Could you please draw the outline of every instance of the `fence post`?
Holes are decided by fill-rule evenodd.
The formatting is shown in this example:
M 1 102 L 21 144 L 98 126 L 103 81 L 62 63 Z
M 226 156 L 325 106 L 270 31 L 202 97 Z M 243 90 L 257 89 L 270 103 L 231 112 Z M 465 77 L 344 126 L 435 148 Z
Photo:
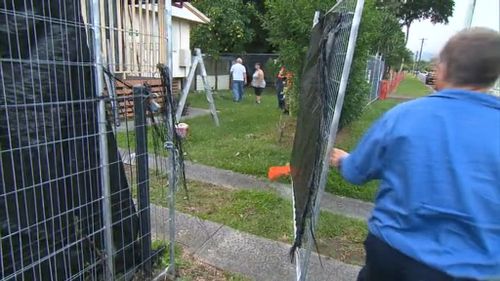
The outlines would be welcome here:
M 114 249 L 112 227 L 111 191 L 110 185 L 109 166 L 108 144 L 107 133 L 107 125 L 105 103 L 104 97 L 103 65 L 101 47 L 101 41 L 100 4 L 100 0 L 92 0 L 91 18 L 93 33 L 94 68 L 95 82 L 95 92 L 98 99 L 97 118 L 99 136 L 100 172 L 100 182 L 102 190 L 102 210 L 104 229 L 104 242 L 106 257 L 106 269 L 104 270 L 105 280 L 114 280 L 115 271 L 114 268 Z
M 169 107 L 168 118 L 167 122 L 168 122 L 167 142 L 169 147 L 169 161 L 170 165 L 169 170 L 169 193 L 168 197 L 169 217 L 169 253 L 170 263 L 167 272 L 167 276 L 175 278 L 176 273 L 175 260 L 175 230 L 175 194 L 177 185 L 176 172 L 176 152 L 174 144 L 175 130 L 175 126 L 173 108 Z M 170 82 L 167 91 L 172 94 L 172 90 L 173 74 L 174 70 L 173 65 L 173 42 L 172 38 L 173 34 L 172 17 L 172 1 L 166 1 L 165 5 L 166 19 L 166 29 L 168 44 L 167 51 L 168 49 L 167 56 L 168 76 L 167 78 Z
M 136 143 L 136 156 L 137 188 L 138 207 L 140 223 L 140 234 L 141 256 L 144 271 L 147 275 L 151 274 L 151 231 L 150 212 L 149 189 L 149 174 L 148 159 L 147 136 L 147 128 L 145 111 L 147 91 L 145 86 L 133 86 L 134 108 L 134 116 Z

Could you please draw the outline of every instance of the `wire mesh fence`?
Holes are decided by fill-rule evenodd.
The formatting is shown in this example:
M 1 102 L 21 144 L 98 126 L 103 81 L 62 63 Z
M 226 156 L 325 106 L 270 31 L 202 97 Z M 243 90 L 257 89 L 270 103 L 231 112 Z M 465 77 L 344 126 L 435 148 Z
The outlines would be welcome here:
M 166 40 L 164 22 L 165 1 L 105 0 L 0 0 L 0 15 L 1 94 L 0 103 L 0 280 L 148 280 L 165 266 L 157 262 L 167 247 L 168 210 L 150 204 L 151 199 L 168 201 L 168 166 L 164 144 L 168 140 L 164 104 L 165 83 L 160 79 L 156 64 L 166 60 Z M 122 80 L 124 72 L 144 79 Z
M 327 14 L 322 17 L 317 14 L 311 37 L 308 53 L 302 77 L 300 99 L 301 109 L 298 114 L 297 127 L 294 143 L 291 162 L 291 171 L 293 184 L 295 232 L 295 236 L 292 252 L 296 258 L 296 275 L 298 281 L 306 281 L 311 253 L 315 240 L 315 228 L 319 219 L 321 198 L 325 188 L 330 165 L 330 155 L 336 136 L 353 57 L 364 4 L 364 0 L 340 0 Z
M 367 63 L 366 75 L 366 79 L 370 86 L 370 91 L 368 94 L 367 102 L 370 104 L 379 98 L 380 87 L 384 72 L 385 68 L 385 63 L 382 57 L 376 56 L 371 56 Z

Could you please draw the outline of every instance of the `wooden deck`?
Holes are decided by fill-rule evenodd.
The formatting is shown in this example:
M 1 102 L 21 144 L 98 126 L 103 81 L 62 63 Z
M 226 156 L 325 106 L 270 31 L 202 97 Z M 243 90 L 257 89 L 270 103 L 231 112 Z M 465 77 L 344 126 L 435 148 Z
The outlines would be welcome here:
M 163 91 L 161 79 L 159 78 L 147 78 L 140 77 L 136 78 L 129 78 L 122 81 L 127 84 L 125 85 L 117 80 L 115 87 L 117 97 L 133 97 L 133 91 L 130 87 L 141 85 L 145 85 L 150 87 L 152 93 L 158 95 L 155 99 L 159 104 L 163 104 L 163 100 L 165 95 Z M 134 116 L 134 104 L 132 99 L 126 99 L 118 102 L 119 106 L 119 114 L 121 118 L 129 118 Z M 174 79 L 172 86 L 174 95 L 180 93 L 181 89 L 181 83 L 180 79 Z

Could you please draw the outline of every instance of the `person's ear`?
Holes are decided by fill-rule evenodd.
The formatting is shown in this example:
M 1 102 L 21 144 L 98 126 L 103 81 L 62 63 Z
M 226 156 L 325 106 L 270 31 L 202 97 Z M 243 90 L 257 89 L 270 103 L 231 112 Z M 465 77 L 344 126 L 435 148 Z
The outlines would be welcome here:
M 436 65 L 435 88 L 436 90 L 440 90 L 446 88 L 447 83 L 446 81 L 447 71 L 446 66 L 444 63 L 440 62 Z

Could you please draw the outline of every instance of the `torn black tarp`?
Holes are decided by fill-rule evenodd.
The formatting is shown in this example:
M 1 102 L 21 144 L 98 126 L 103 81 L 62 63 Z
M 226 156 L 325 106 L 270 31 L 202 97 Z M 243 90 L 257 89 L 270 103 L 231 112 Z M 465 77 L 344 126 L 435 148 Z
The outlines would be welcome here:
M 302 75 L 299 102 L 300 107 L 299 111 L 292 155 L 291 168 L 293 185 L 295 230 L 295 239 L 291 253 L 293 256 L 297 248 L 301 248 L 308 220 L 312 218 L 321 177 L 324 170 L 325 159 L 339 86 L 335 78 L 340 76 L 345 58 L 345 51 L 347 44 L 345 36 L 341 37 L 341 33 L 349 32 L 352 15 L 332 12 L 321 18 L 318 23 L 313 29 L 308 52 Z
M 93 58 L 88 45 L 87 34 L 81 11 L 80 1 L 66 0 L 55 1 L 45 0 L 30 1 L 17 0 L 0 2 L 0 53 L 1 57 L 0 126 L 1 179 L 0 186 L 0 233 L 1 245 L 0 280 L 99 280 L 104 269 L 102 194 L 99 154 L 97 112 Z M 133 250 L 138 228 L 136 212 L 111 127 L 108 123 L 108 153 L 110 165 L 112 215 L 116 268 L 117 273 L 134 264 L 137 257 Z

